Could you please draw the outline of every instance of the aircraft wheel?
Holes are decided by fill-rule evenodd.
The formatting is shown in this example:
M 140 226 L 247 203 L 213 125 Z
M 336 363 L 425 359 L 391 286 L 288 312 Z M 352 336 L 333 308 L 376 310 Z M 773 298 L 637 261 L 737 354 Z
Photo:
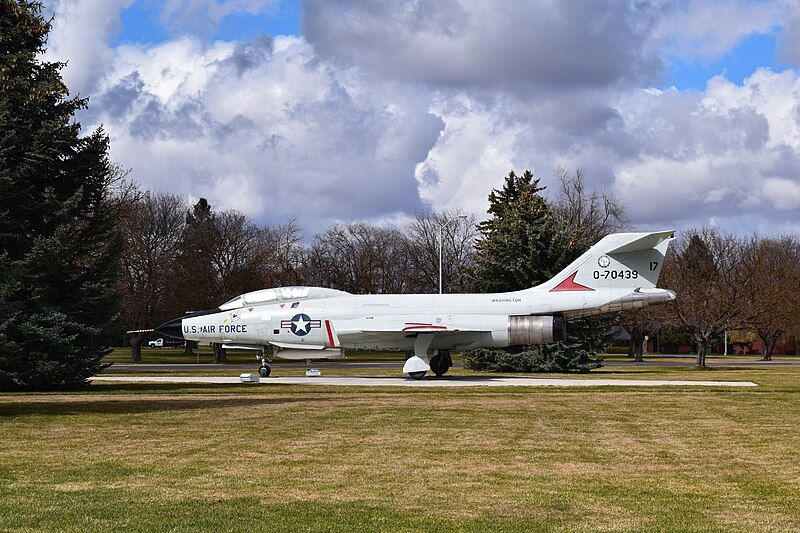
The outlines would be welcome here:
M 417 380 L 421 379 L 426 375 L 427 371 L 419 371 L 415 372 L 409 372 L 408 375 L 411 379 Z
M 259 368 L 259 373 L 260 377 L 264 377 L 265 378 L 270 376 L 271 372 L 271 366 L 269 365 L 264 365 Z
M 450 356 L 449 350 L 438 350 L 436 354 L 430 361 L 430 365 L 431 369 L 438 378 L 445 374 L 452 365 L 452 360 Z

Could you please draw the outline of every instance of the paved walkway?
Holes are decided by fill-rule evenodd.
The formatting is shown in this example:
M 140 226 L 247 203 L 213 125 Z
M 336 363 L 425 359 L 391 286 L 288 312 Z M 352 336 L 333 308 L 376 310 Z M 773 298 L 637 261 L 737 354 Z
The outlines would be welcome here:
M 257 372 L 260 364 L 256 363 L 228 363 L 224 364 L 202 363 L 114 363 L 104 371 L 122 371 L 126 372 L 135 371 L 183 371 L 206 370 L 235 370 Z M 313 368 L 326 369 L 402 369 L 404 361 L 400 360 L 396 361 L 362 362 L 355 361 L 337 362 L 314 360 Z M 271 365 L 273 369 L 300 368 L 307 368 L 306 362 L 272 361 Z
M 494 377 L 472 376 L 446 376 L 442 378 L 431 378 L 420 380 L 413 380 L 402 377 L 350 377 L 336 376 L 322 377 L 278 377 L 260 378 L 259 385 L 307 385 L 354 386 L 455 387 L 489 386 L 493 387 L 512 386 L 545 387 L 627 386 L 638 387 L 676 386 L 709 387 L 756 387 L 756 383 L 744 381 L 646 380 L 640 379 L 608 379 L 602 378 L 592 379 L 536 378 L 501 376 Z M 238 377 L 168 376 L 104 376 L 91 377 L 92 381 L 105 382 L 115 381 L 122 382 L 165 383 L 234 384 L 241 383 Z

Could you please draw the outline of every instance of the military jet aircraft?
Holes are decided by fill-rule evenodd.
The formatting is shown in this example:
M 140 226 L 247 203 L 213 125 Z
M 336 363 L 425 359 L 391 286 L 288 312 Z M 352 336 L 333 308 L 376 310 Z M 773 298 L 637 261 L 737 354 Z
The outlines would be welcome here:
M 301 360 L 345 358 L 347 350 L 366 349 L 413 352 L 404 364 L 403 372 L 416 379 L 423 378 L 429 370 L 441 377 L 452 365 L 450 350 L 467 350 L 479 347 L 502 347 L 556 342 L 565 339 L 568 319 L 638 308 L 668 302 L 676 297 L 672 291 L 655 288 L 673 231 L 619 233 L 606 236 L 549 281 L 526 290 L 485 294 L 378 294 L 358 295 L 323 287 L 288 287 L 260 290 L 240 295 L 215 309 L 190 313 L 154 328 L 160 334 L 204 343 L 219 343 L 227 347 L 267 351 L 271 347 L 275 357 Z M 269 362 L 264 359 L 259 373 L 263 378 L 270 374 Z M 428 350 L 437 350 L 432 359 L 428 358 Z

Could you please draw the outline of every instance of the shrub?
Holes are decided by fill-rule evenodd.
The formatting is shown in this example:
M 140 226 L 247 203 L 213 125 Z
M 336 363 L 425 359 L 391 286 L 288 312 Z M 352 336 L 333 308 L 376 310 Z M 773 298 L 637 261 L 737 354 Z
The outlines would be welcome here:
M 592 370 L 603 366 L 601 359 L 594 359 L 584 350 L 568 350 L 560 343 L 555 344 L 527 346 L 522 351 L 515 353 L 509 350 L 492 348 L 480 348 L 462 353 L 465 363 L 465 369 L 495 372 L 542 373 L 550 372 L 555 373 L 575 372 L 586 373 Z

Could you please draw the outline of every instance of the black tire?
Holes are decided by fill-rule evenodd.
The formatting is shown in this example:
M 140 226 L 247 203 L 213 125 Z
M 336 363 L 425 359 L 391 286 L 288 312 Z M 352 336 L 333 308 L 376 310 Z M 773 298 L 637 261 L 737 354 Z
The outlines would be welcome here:
M 435 376 L 440 377 L 444 375 L 449 368 L 445 365 L 444 365 L 442 360 L 435 361 L 436 357 L 434 357 L 430 363 L 431 369 Z
M 264 365 L 266 366 L 261 366 L 259 369 L 259 375 L 264 378 L 269 377 L 271 373 L 271 369 L 270 365 Z
M 427 371 L 419 371 L 415 372 L 409 372 L 408 375 L 411 379 L 418 380 L 422 379 L 427 373 Z
M 437 377 L 443 376 L 452 365 L 452 360 L 448 350 L 440 350 L 430 359 L 430 365 L 431 369 Z

